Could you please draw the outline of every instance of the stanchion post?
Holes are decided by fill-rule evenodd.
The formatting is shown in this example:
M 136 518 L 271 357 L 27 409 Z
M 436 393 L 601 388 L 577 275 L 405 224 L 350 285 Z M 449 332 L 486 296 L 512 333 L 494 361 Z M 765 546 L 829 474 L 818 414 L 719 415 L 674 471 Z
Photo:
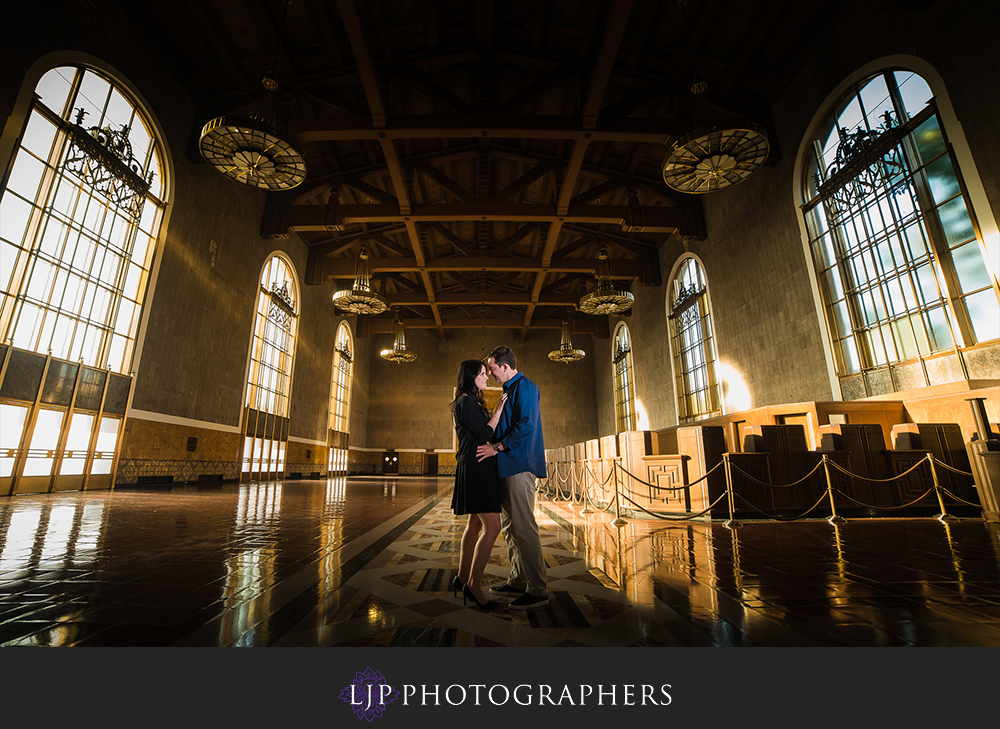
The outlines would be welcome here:
M 725 470 L 727 495 L 728 499 L 729 512 L 730 518 L 723 525 L 731 529 L 742 526 L 742 523 L 736 520 L 734 516 L 734 497 L 730 462 L 728 453 L 724 453 L 723 458 Z
M 591 499 L 590 499 L 588 490 L 586 484 L 586 479 L 584 485 L 582 489 L 584 509 L 580 512 L 583 514 L 590 514 L 594 512 L 589 507 Z
M 827 454 L 823 454 L 822 459 L 827 485 L 827 491 L 831 508 L 831 516 L 827 518 L 827 521 L 832 524 L 846 523 L 846 518 L 837 515 L 833 493 L 829 469 L 829 458 Z
M 618 474 L 618 465 L 617 461 L 612 461 L 612 467 L 614 479 L 615 491 L 615 501 L 616 517 L 612 522 L 613 525 L 618 526 L 623 526 L 627 524 L 625 520 L 621 518 L 620 513 L 619 487 Z
M 958 521 L 957 517 L 947 514 L 943 499 L 941 495 L 941 491 L 937 474 L 934 463 L 934 458 L 932 453 L 928 453 L 926 458 L 930 466 L 934 489 L 941 511 L 935 518 L 943 522 Z

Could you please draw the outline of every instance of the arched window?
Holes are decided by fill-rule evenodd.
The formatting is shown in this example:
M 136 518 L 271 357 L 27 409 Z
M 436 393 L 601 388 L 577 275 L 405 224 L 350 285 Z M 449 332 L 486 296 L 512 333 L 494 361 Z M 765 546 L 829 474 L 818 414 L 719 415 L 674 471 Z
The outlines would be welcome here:
M 121 373 L 130 371 L 140 316 L 164 205 L 161 150 L 149 121 L 125 88 L 104 74 L 81 65 L 51 69 L 39 80 L 34 101 L 0 200 L 0 341 L 12 340 L 15 347 L 41 353 L 52 352 L 53 357 Z
M 39 80 L 25 118 L 8 118 L 4 136 L 18 139 L 9 168 L 3 171 L 0 193 L 0 345 L 5 362 L 0 372 L 2 436 L 0 440 L 0 495 L 111 487 L 132 383 L 131 375 L 141 314 L 164 208 L 163 150 L 148 116 L 124 84 L 89 66 L 69 65 L 49 69 Z
M 963 349 L 996 338 L 1000 330 L 997 279 L 984 260 L 985 246 L 948 133 L 931 89 L 923 78 L 908 70 L 891 68 L 869 76 L 852 87 L 817 130 L 804 161 L 803 195 L 805 223 L 843 398 L 850 399 L 964 379 Z
M 350 399 L 351 393 L 353 359 L 351 331 L 346 322 L 341 322 L 337 332 L 333 362 L 329 418 L 328 453 L 328 475 L 344 475 L 347 471 L 348 462 Z
M 672 282 L 669 293 L 670 309 L 669 318 L 676 384 L 675 390 L 678 401 L 678 422 L 688 422 L 722 414 L 716 371 L 715 341 L 709 306 L 706 279 L 702 268 L 694 257 L 689 257 L 682 261 Z
M 622 321 L 616 328 L 614 339 L 613 359 L 616 420 L 617 432 L 636 431 L 635 387 L 634 385 L 630 335 L 628 328 Z
M 285 448 L 288 436 L 288 404 L 296 339 L 298 295 L 296 279 L 290 263 L 279 255 L 273 255 L 263 268 L 258 289 L 256 313 L 251 346 L 249 374 L 245 403 L 244 430 L 243 478 L 278 478 L 283 475 Z

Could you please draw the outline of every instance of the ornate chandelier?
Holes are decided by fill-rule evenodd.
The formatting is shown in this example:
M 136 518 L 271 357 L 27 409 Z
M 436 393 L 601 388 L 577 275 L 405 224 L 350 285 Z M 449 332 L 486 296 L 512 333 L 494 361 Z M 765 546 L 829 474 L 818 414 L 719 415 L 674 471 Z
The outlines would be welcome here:
M 218 117 L 208 122 L 202 129 L 199 144 L 201 155 L 208 163 L 225 176 L 247 185 L 268 190 L 288 190 L 302 183 L 307 175 L 304 155 L 296 140 L 265 119 L 266 112 L 262 109 L 259 114 L 247 117 Z M 262 106 L 267 107 L 267 99 L 279 88 L 276 80 L 267 74 L 262 82 L 267 94 Z
M 565 316 L 562 323 L 561 343 L 560 348 L 549 353 L 548 358 L 553 361 L 566 363 L 578 361 L 582 359 L 586 356 L 584 351 L 578 349 L 574 349 L 571 341 L 569 324 L 568 320 Z
M 634 297 L 630 292 L 616 289 L 611 279 L 611 270 L 606 247 L 601 247 L 597 274 L 598 285 L 596 290 L 582 297 L 579 304 L 579 308 L 582 312 L 596 316 L 622 313 L 631 308 L 634 303 Z
M 396 363 L 407 363 L 412 362 L 417 358 L 417 354 L 406 349 L 405 341 L 404 328 L 403 324 L 399 320 L 398 311 L 393 320 L 394 343 L 391 349 L 385 349 L 381 351 L 380 357 L 388 361 Z
M 374 315 L 381 314 L 389 309 L 389 304 L 385 298 L 372 290 L 370 283 L 370 277 L 366 245 L 362 244 L 356 266 L 356 275 L 352 288 L 337 291 L 333 295 L 333 302 L 338 309 L 357 314 Z

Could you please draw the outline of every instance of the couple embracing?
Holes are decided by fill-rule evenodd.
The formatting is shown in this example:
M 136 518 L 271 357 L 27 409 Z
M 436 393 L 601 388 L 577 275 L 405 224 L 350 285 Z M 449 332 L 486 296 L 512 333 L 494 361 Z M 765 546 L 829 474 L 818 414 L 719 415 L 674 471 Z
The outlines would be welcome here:
M 468 515 L 468 521 L 462 537 L 458 573 L 453 582 L 455 594 L 461 589 L 467 605 L 470 598 L 480 610 L 493 610 L 500 605 L 489 597 L 515 598 L 508 604 L 511 609 L 525 610 L 547 605 L 546 571 L 535 514 L 535 477 L 545 477 L 546 470 L 538 386 L 518 371 L 515 354 L 503 344 L 490 352 L 485 364 L 479 360 L 467 360 L 460 365 L 455 399 L 452 404 L 458 442 L 456 476 L 452 507 L 456 515 Z M 511 568 L 506 582 L 485 592 L 481 581 L 496 538 L 502 530 L 506 542 Z M 490 414 L 482 395 L 490 376 L 503 387 L 503 393 L 494 412 Z

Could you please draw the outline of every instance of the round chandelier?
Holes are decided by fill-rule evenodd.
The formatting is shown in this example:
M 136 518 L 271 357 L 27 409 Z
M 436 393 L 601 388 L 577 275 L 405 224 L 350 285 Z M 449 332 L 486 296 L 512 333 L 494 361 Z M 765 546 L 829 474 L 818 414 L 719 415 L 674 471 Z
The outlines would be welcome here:
M 333 294 L 333 302 L 338 309 L 357 314 L 372 315 L 381 314 L 389 309 L 389 302 L 371 288 L 366 244 L 362 244 L 356 266 L 356 273 L 354 283 L 351 289 L 339 290 Z
M 393 320 L 393 326 L 394 340 L 392 348 L 380 351 L 380 357 L 388 361 L 396 363 L 408 363 L 412 362 L 417 358 L 417 354 L 406 349 L 404 330 L 404 325 L 399 321 L 398 312 Z
M 579 309 L 584 313 L 597 316 L 604 315 L 618 314 L 630 309 L 634 303 L 634 296 L 629 291 L 616 289 L 611 279 L 611 270 L 606 247 L 602 247 L 600 252 L 597 275 L 598 285 L 596 290 L 583 296 L 579 303 Z
M 769 144 L 765 131 L 756 124 L 743 122 L 733 125 L 715 123 L 699 127 L 678 139 L 664 157 L 662 163 L 663 181 L 672 189 L 686 193 L 703 194 L 731 186 L 747 178 L 763 164 L 769 154 Z
M 225 176 L 247 185 L 268 190 L 288 190 L 302 183 L 306 176 L 306 166 L 303 154 L 292 137 L 265 121 L 255 117 L 219 117 L 208 122 L 202 130 L 199 145 L 202 156 L 208 163 Z
M 552 351 L 548 354 L 548 358 L 553 361 L 565 363 L 578 361 L 582 359 L 586 356 L 584 351 L 578 349 L 574 349 L 571 341 L 569 324 L 568 320 L 565 316 L 562 323 L 561 343 L 559 349 Z

